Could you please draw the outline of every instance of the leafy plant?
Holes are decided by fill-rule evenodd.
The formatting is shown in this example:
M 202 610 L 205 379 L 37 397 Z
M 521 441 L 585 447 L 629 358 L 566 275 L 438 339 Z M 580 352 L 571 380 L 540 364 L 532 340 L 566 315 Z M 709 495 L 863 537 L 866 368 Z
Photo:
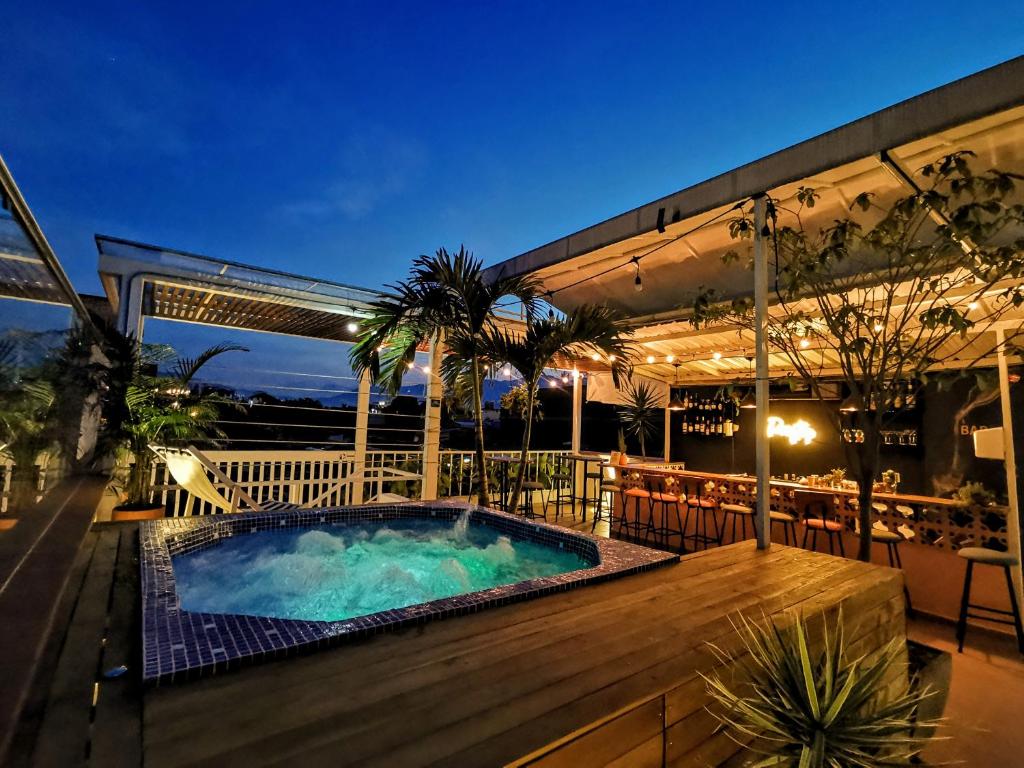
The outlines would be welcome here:
M 623 361 L 628 357 L 627 335 L 616 313 L 607 308 L 588 305 L 581 305 L 563 317 L 528 318 L 525 330 L 519 334 L 507 329 L 491 328 L 483 334 L 483 348 L 488 358 L 494 362 L 511 364 L 522 375 L 526 398 L 522 414 L 534 414 L 538 386 L 544 371 L 560 356 L 571 358 L 600 353 L 616 361 L 612 366 L 613 379 L 617 382 L 621 373 L 625 370 Z M 528 456 L 533 418 L 524 418 L 522 442 L 515 480 L 510 498 L 513 504 L 520 498 L 528 467 Z
M 506 410 L 512 415 L 521 419 L 526 419 L 528 410 L 530 406 L 530 396 L 527 384 L 523 381 L 511 388 L 501 395 L 500 405 L 502 409 Z M 543 408 L 541 402 L 534 399 L 532 410 L 532 420 L 538 422 L 543 420 Z
M 455 255 L 440 248 L 434 256 L 420 256 L 414 262 L 409 279 L 389 286 L 391 294 L 372 304 L 371 316 L 363 321 L 359 339 L 350 352 L 350 362 L 357 375 L 368 370 L 374 382 L 394 393 L 398 390 L 419 346 L 427 341 L 443 341 L 449 353 L 443 360 L 441 373 L 449 391 L 470 391 L 476 424 L 475 446 L 479 504 L 489 506 L 489 479 L 484 442 L 482 345 L 484 332 L 496 328 L 495 311 L 500 300 L 513 296 L 522 302 L 529 316 L 535 309 L 537 284 L 532 278 L 499 276 L 493 280 L 484 279 L 482 263 L 462 247 Z
M 980 482 L 968 482 L 963 485 L 957 490 L 956 497 L 965 504 L 969 504 L 981 506 L 986 506 L 994 502 L 995 496 L 993 492 L 988 489 Z
M 637 383 L 626 381 L 622 389 L 626 402 L 618 407 L 619 419 L 626 433 L 636 438 L 639 442 L 641 455 L 646 456 L 645 441 L 656 433 L 663 418 L 664 402 L 651 385 L 644 381 Z
M 762 626 L 741 617 L 734 624 L 747 655 L 740 658 L 711 645 L 718 661 L 733 668 L 744 681 L 734 688 L 718 674 L 706 676 L 707 690 L 717 706 L 708 709 L 733 740 L 766 758 L 756 764 L 813 768 L 839 768 L 907 765 L 921 751 L 926 740 L 913 736 L 919 704 L 933 693 L 911 685 L 907 678 L 904 642 L 896 639 L 875 655 L 850 658 L 845 639 L 842 610 L 831 630 L 825 620 L 819 652 L 812 651 L 806 619 L 795 615 L 785 627 L 766 619 Z
M 11 500 L 13 509 L 19 509 L 31 502 L 35 494 L 36 474 L 36 462 L 40 455 L 54 444 L 54 434 L 52 412 L 57 399 L 53 385 L 42 379 L 17 381 L 9 380 L 0 402 L 0 453 L 4 453 L 12 459 L 14 465 L 11 486 Z
M 850 420 L 864 439 L 844 444 L 851 475 L 858 483 L 860 544 L 857 556 L 870 561 L 871 504 L 884 424 L 906 404 L 893 382 L 915 381 L 921 387 L 942 362 L 957 359 L 961 367 L 990 364 L 999 344 L 1010 350 L 1019 337 L 1019 330 L 1002 339 L 992 333 L 1003 318 L 1024 304 L 1024 239 L 1019 235 L 1024 209 L 1015 189 L 1022 176 L 993 169 L 977 174 L 970 166 L 971 152 L 956 152 L 921 167 L 910 184 L 911 193 L 883 205 L 870 193 L 859 194 L 849 206 L 856 215 L 843 217 L 809 215 L 821 195 L 816 189 L 801 187 L 791 200 L 749 201 L 730 224 L 731 236 L 740 240 L 764 239 L 775 280 L 772 311 L 767 314 L 767 339 L 774 352 L 782 354 L 820 402 L 830 395 L 822 388 L 822 369 L 832 369 L 850 394 L 850 413 L 826 409 L 838 434 L 844 429 L 844 420 Z M 726 302 L 712 289 L 704 289 L 694 302 L 692 321 L 697 326 L 722 323 L 753 334 L 757 322 L 749 294 Z M 754 221 L 750 209 L 764 204 L 767 222 Z M 725 255 L 726 262 L 741 262 L 738 252 Z
M 126 498 L 122 508 L 147 508 L 153 505 L 152 472 L 154 456 L 148 447 L 152 444 L 185 444 L 194 440 L 222 436 L 215 424 L 221 407 L 242 408 L 239 404 L 218 393 L 199 391 L 193 387 L 193 378 L 209 361 L 222 354 L 233 351 L 248 351 L 243 347 L 232 345 L 217 345 L 206 350 L 195 358 L 182 357 L 172 362 L 170 375 L 160 376 L 149 373 L 158 361 L 166 356 L 166 349 L 146 347 L 135 343 L 132 362 L 121 371 L 129 376 L 124 389 L 124 403 L 126 410 L 119 432 L 131 460 L 123 463 L 122 475 L 114 480 Z

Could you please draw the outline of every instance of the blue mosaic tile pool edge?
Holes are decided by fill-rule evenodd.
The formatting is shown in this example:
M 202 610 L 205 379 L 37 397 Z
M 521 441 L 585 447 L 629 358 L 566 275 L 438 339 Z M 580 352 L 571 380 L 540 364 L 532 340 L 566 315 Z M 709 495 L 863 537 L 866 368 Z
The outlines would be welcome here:
M 648 570 L 680 559 L 675 555 L 559 527 L 462 502 L 438 501 L 277 512 L 167 519 L 140 524 L 140 584 L 142 600 L 143 682 L 156 686 L 236 669 L 255 663 L 303 653 L 403 627 L 464 614 Z M 494 527 L 511 536 L 571 549 L 593 565 L 587 568 L 334 622 L 312 621 L 228 614 L 210 614 L 181 610 L 177 594 L 171 557 L 216 545 L 222 538 L 262 530 L 304 527 L 333 522 L 363 522 L 412 517 L 442 517 L 453 520 L 468 509 L 474 522 Z

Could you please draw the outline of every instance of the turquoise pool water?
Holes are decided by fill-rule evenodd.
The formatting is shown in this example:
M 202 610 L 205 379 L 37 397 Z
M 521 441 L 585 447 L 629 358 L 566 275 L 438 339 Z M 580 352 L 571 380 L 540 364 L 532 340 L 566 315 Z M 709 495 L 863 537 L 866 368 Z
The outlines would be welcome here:
M 340 620 L 590 567 L 589 563 L 575 553 L 502 535 L 494 529 L 460 520 L 452 522 L 412 518 L 379 523 L 341 524 L 236 535 L 214 547 L 172 558 L 178 597 L 184 610 L 324 621 Z

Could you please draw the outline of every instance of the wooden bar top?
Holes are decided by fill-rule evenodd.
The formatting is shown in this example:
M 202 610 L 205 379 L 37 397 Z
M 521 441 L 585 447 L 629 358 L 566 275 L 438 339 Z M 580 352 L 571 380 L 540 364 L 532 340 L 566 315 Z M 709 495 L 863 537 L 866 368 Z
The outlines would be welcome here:
M 624 466 L 615 466 L 614 469 L 646 473 L 695 478 L 702 478 L 719 482 L 735 482 L 756 483 L 756 477 L 744 474 L 727 474 L 677 469 L 654 462 L 636 462 Z M 895 503 L 902 503 L 943 507 L 961 507 L 966 506 L 961 500 L 910 494 L 875 492 L 874 498 Z M 856 489 L 838 488 L 823 486 L 812 486 L 794 481 L 772 480 L 771 486 L 807 492 L 828 493 L 856 497 L 858 493 Z

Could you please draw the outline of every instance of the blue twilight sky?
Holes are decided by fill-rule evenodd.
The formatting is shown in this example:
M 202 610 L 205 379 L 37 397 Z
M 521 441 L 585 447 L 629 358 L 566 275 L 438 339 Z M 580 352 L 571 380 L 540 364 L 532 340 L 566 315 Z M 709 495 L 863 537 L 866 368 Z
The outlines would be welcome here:
M 490 264 L 878 109 L 1024 52 L 1024 2 L 771 3 L 513 2 L 162 2 L 130 2 L 7 3 L 0 17 L 0 149 L 78 290 L 99 293 L 93 233 L 98 232 L 371 287 L 401 278 L 416 254 L 463 243 Z

